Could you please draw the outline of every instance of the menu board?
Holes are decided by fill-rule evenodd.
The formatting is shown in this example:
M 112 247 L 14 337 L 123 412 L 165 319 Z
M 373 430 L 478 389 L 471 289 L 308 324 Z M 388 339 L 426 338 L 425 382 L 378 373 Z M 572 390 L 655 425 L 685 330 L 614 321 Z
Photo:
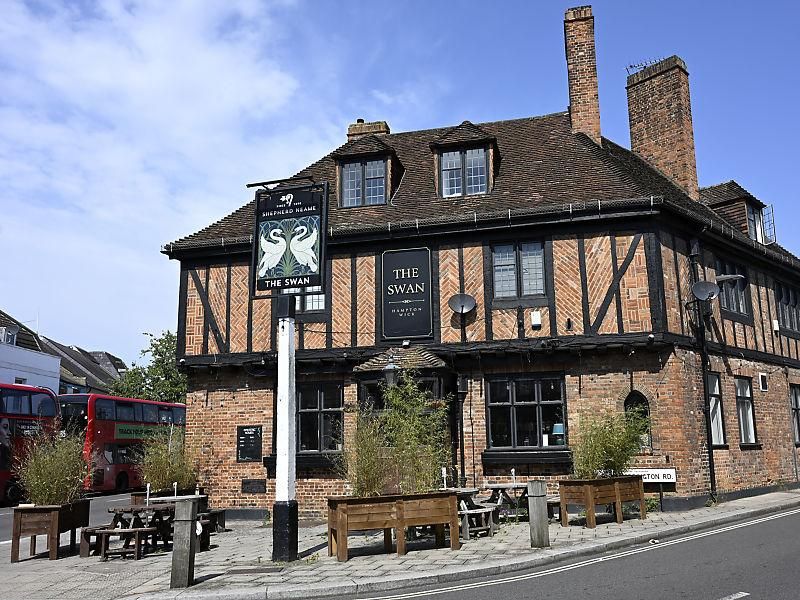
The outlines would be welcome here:
M 237 426 L 237 462 L 260 462 L 262 459 L 262 426 Z

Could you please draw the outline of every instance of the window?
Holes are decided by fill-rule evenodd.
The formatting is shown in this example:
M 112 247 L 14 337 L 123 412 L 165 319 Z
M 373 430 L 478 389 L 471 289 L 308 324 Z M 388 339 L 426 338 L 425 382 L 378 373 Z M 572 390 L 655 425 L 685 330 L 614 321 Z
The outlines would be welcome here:
M 178 407 L 174 408 L 173 407 L 174 423 L 177 425 L 185 425 L 186 421 L 186 409 L 183 407 Z
M 709 373 L 707 381 L 709 399 L 712 445 L 717 446 L 725 445 L 725 434 L 720 381 L 720 375 L 716 373 Z
M 642 448 L 652 448 L 652 441 L 649 404 L 644 395 L 636 391 L 632 391 L 626 398 L 624 402 L 624 409 L 625 413 L 637 413 L 648 420 L 647 430 L 641 435 L 641 444 Z
M 762 211 L 761 208 L 754 206 L 753 204 L 747 203 L 748 234 L 750 238 L 763 244 L 764 242 L 764 232 Z
M 173 423 L 173 414 L 171 408 L 165 408 L 159 407 L 158 411 L 159 415 L 159 422 L 163 424 L 169 424 Z
M 15 379 L 14 383 L 17 385 L 23 385 L 27 383 L 27 378 L 19 377 L 15 377 Z
M 727 281 L 722 283 L 720 287 L 720 304 L 723 309 L 736 313 L 744 315 L 751 315 L 750 302 L 747 292 L 747 282 L 745 270 L 741 267 L 732 263 L 717 259 L 716 264 L 716 271 L 717 275 L 731 275 L 738 274 L 744 276 L 743 279 Z
M 95 402 L 95 418 L 101 420 L 115 420 L 115 404 L 113 400 L 105 399 L 97 399 Z
M 799 295 L 796 289 L 787 286 L 781 283 L 776 282 L 775 291 L 778 308 L 777 309 L 778 320 L 781 327 L 794 331 L 800 332 L 800 310 L 798 307 L 798 299 Z
M 790 396 L 795 445 L 800 445 L 800 385 L 794 384 L 790 384 Z
M 341 206 L 348 207 L 386 204 L 386 163 L 385 159 L 346 163 L 342 165 L 342 183 Z
M 543 244 L 539 242 L 522 242 L 520 243 L 496 245 L 492 249 L 494 292 L 494 298 L 514 298 L 522 296 L 544 295 L 544 257 Z
M 142 416 L 143 422 L 148 423 L 158 423 L 158 406 L 151 404 L 142 404 Z
M 56 409 L 55 402 L 49 394 L 41 393 L 31 393 L 31 404 L 32 414 L 41 417 L 52 417 L 56 416 Z
M 737 376 L 734 380 L 735 384 L 737 411 L 739 420 L 740 440 L 741 444 L 756 444 L 756 435 L 754 417 L 754 409 L 752 396 L 751 379 Z
M 303 452 L 321 452 L 342 451 L 342 445 L 343 387 L 338 384 L 310 384 L 298 386 L 297 391 L 298 413 L 298 451 Z
M 119 402 L 119 400 L 116 404 L 116 416 L 117 420 L 122 421 L 135 421 L 135 411 L 133 403 Z
M 299 295 L 295 297 L 295 308 L 298 313 L 316 311 L 321 311 L 325 310 L 325 296 L 324 292 L 319 294 L 311 294 L 303 296 Z M 297 288 L 288 288 L 283 290 L 283 294 L 297 294 L 300 290 Z M 307 291 L 321 291 L 321 286 L 309 286 Z
M 446 152 L 442 153 L 440 158 L 441 164 L 441 180 L 442 196 L 447 197 L 463 195 L 485 194 L 487 190 L 487 167 L 486 152 L 484 148 Z
M 488 423 L 489 435 L 488 443 L 490 448 L 539 448 L 551 446 L 562 446 L 566 444 L 564 400 L 562 380 L 553 378 L 531 379 L 493 379 L 486 382 Z
M 0 390 L 2 396 L 3 404 L 5 405 L 4 412 L 8 414 L 16 414 L 25 415 L 30 414 L 30 395 L 28 392 L 24 391 L 8 389 Z

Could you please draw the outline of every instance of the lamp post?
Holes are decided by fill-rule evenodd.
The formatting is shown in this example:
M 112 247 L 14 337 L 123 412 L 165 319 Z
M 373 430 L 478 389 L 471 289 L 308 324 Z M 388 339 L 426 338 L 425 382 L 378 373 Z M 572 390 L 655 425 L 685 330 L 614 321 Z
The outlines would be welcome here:
M 384 378 L 387 385 L 389 387 L 395 386 L 397 382 L 399 368 L 394 362 L 391 355 L 386 365 L 383 370 Z
M 468 387 L 466 375 L 460 375 L 458 379 L 457 398 L 458 396 L 458 413 L 459 435 L 460 463 L 459 484 L 462 488 L 466 487 L 467 481 L 465 471 L 465 451 L 464 420 L 463 413 L 465 400 L 468 393 Z

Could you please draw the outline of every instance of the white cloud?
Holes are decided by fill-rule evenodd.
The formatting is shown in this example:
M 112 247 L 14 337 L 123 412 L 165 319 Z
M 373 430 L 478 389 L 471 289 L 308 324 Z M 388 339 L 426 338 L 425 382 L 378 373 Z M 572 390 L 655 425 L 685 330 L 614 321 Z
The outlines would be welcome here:
M 282 59 L 285 28 L 275 26 L 273 7 L 259 2 L 103 2 L 92 5 L 60 4 L 44 9 L 19 3 L 6 4 L 0 26 L 0 73 L 5 85 L 0 101 L 0 263 L 3 275 L 0 306 L 25 321 L 39 314 L 42 332 L 61 341 L 117 353 L 130 361 L 144 342 L 139 333 L 176 327 L 177 268 L 158 252 L 160 245 L 203 227 L 249 200 L 245 182 L 289 175 L 343 141 L 342 122 L 323 95 L 302 93 L 293 65 Z M 325 60 L 334 70 L 336 59 L 329 55 Z

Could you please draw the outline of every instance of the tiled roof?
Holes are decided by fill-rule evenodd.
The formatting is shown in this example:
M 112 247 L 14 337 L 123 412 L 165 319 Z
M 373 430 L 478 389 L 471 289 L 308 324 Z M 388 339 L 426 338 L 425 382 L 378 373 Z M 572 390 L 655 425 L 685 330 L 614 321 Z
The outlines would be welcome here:
M 713 206 L 735 200 L 745 199 L 754 200 L 760 204 L 762 203 L 734 180 L 711 186 L 700 188 L 700 200 L 709 206 Z
M 375 135 L 368 135 L 349 142 L 332 153 L 331 156 L 336 157 L 341 157 L 363 155 L 388 154 L 392 153 L 392 149 L 388 146 Z
M 78 347 L 63 345 L 41 335 L 42 346 L 45 352 L 61 358 L 61 366 L 79 380 L 84 379 L 87 386 L 95 390 L 109 391 L 111 383 L 119 377 L 114 375 L 105 369 L 94 359 L 90 353 Z
M 23 324 L 4 312 L 0 310 L 0 327 L 7 327 L 16 325 L 19 329 L 16 338 L 16 343 L 15 345 L 29 350 L 42 351 L 36 333 L 31 330 Z
M 446 368 L 447 364 L 433 353 L 419 346 L 413 346 L 406 348 L 391 348 L 384 352 L 355 367 L 354 372 L 382 372 L 391 361 L 400 370 L 417 370 Z
M 473 124 L 469 121 L 464 121 L 461 124 L 450 129 L 433 141 L 430 145 L 432 147 L 441 147 L 457 145 L 464 145 L 481 142 L 493 141 L 495 137 L 489 134 L 480 127 Z

